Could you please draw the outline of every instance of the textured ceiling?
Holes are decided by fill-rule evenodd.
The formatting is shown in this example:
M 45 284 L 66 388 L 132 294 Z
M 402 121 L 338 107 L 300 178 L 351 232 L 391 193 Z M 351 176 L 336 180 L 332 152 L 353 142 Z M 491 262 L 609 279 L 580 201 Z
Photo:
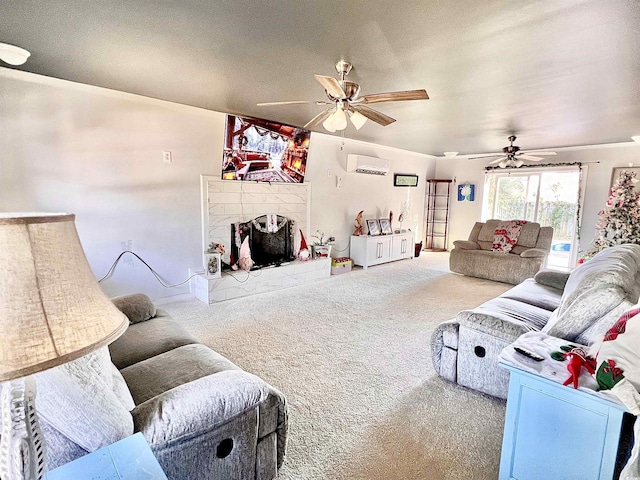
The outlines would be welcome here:
M 432 99 L 426 101 L 387 103 L 374 106 L 398 121 L 384 128 L 369 121 L 359 132 L 349 125 L 345 137 L 436 155 L 448 150 L 468 154 L 500 151 L 511 132 L 519 135 L 517 143 L 525 150 L 624 141 L 640 133 L 640 2 L 636 0 L 555 1 L 495 0 L 354 1 L 314 0 L 141 1 L 77 0 L 4 0 L 0 5 L 0 42 L 12 43 L 33 52 L 28 62 L 17 69 L 220 111 L 258 117 L 301 126 L 323 109 L 316 105 L 257 107 L 256 102 L 324 99 L 324 92 L 312 75 L 336 75 L 333 64 L 342 58 L 355 64 L 349 79 L 361 83 L 363 93 L 425 88 Z

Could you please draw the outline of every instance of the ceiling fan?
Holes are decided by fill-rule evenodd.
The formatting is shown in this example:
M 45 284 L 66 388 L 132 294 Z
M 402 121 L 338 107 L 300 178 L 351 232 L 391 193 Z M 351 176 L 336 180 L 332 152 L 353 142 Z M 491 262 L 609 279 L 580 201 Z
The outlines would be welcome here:
M 496 156 L 500 157 L 488 163 L 489 165 L 496 164 L 501 168 L 512 167 L 518 168 L 524 164 L 523 160 L 533 161 L 537 162 L 538 161 L 543 160 L 542 156 L 547 156 L 556 155 L 556 152 L 552 151 L 522 151 L 519 146 L 513 145 L 513 143 L 517 138 L 514 134 L 508 137 L 510 145 L 503 148 L 502 153 L 492 154 L 485 154 L 472 157 L 468 159 L 486 158 Z
M 425 89 L 379 93 L 360 96 L 360 84 L 345 80 L 352 68 L 352 64 L 345 61 L 338 61 L 335 67 L 340 76 L 339 80 L 329 76 L 315 75 L 316 80 L 320 83 L 325 90 L 328 100 L 322 100 L 313 102 L 305 101 L 293 101 L 258 103 L 257 106 L 270 106 L 314 103 L 318 105 L 330 105 L 327 109 L 317 115 L 306 124 L 305 128 L 310 129 L 322 124 L 325 129 L 331 132 L 338 130 L 343 130 L 348 126 L 347 117 L 358 131 L 368 119 L 385 127 L 397 120 L 367 106 L 369 104 L 398 101 L 415 100 L 428 100 L 429 97 Z

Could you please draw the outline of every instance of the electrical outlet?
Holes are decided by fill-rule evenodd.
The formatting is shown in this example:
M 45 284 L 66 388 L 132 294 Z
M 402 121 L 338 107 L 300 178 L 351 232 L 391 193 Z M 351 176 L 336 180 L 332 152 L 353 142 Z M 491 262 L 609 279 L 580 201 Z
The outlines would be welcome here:
M 163 162 L 166 163 L 171 163 L 172 161 L 171 151 L 163 151 Z
M 129 252 L 133 251 L 133 241 L 131 240 L 126 240 L 121 242 L 121 247 L 123 252 L 127 251 Z M 134 267 L 133 256 L 132 254 L 128 253 L 123 255 L 122 260 L 125 265 L 132 267 Z
M 330 177 L 333 175 L 332 169 L 328 169 L 327 172 L 327 176 Z

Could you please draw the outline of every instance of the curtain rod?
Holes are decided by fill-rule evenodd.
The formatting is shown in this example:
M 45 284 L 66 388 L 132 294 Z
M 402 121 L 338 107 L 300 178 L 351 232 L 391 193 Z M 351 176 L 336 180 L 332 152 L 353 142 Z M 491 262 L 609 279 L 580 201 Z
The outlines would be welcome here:
M 519 170 L 525 168 L 538 168 L 547 167 L 570 166 L 577 166 L 579 167 L 584 164 L 589 164 L 600 163 L 600 161 L 587 161 L 583 162 L 566 162 L 558 163 L 536 164 L 527 164 L 516 168 L 512 167 L 502 168 L 498 166 L 488 166 L 484 167 L 484 171 L 490 171 L 495 170 L 506 171 Z

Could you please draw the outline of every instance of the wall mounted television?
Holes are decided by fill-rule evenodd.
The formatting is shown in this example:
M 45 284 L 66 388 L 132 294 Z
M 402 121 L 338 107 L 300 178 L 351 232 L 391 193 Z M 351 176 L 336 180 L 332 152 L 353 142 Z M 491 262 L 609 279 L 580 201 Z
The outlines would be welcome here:
M 305 129 L 260 119 L 227 115 L 226 120 L 223 158 L 222 179 L 227 180 L 242 180 L 264 182 L 277 182 L 302 183 L 304 179 L 311 131 Z

